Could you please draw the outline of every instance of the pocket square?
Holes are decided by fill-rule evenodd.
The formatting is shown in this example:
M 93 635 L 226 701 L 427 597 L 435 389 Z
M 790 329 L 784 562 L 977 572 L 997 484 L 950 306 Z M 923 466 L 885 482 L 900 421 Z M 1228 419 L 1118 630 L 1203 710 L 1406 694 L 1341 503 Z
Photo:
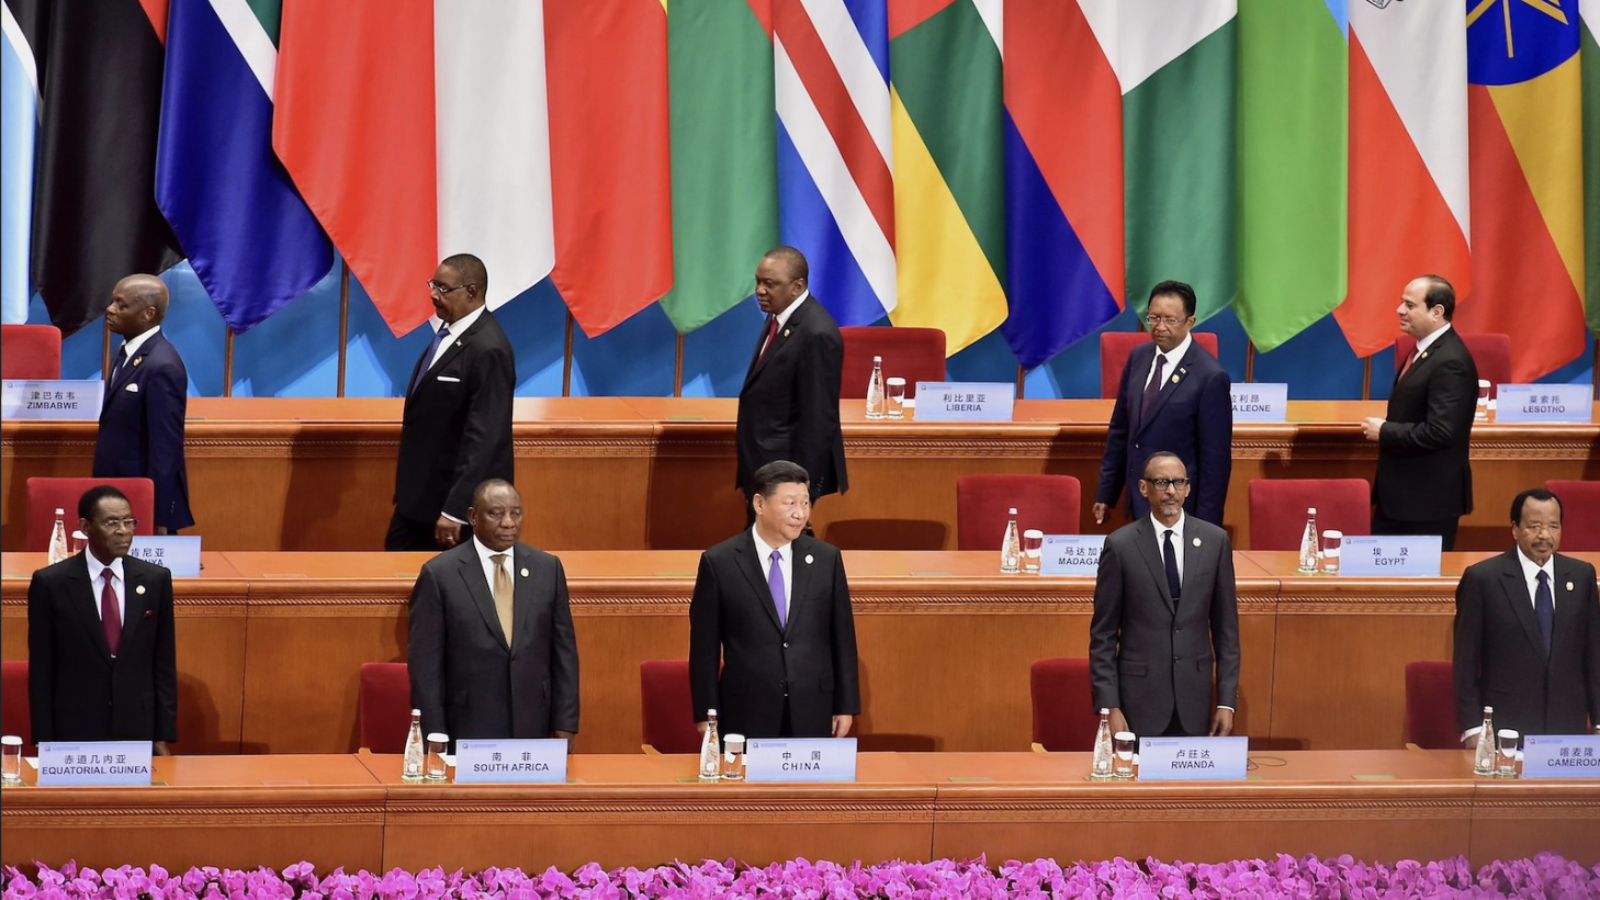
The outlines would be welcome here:
M 462 380 L 458 377 L 442 375 L 436 377 L 439 382 L 458 383 Z
M 131 392 L 138 392 L 139 388 L 137 383 L 129 383 L 125 388 L 126 391 Z

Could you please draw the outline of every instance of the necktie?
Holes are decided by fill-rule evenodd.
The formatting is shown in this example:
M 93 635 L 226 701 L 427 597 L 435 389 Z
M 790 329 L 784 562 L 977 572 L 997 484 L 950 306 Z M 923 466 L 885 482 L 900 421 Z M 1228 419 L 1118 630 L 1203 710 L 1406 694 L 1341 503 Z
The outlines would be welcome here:
M 1396 380 L 1398 381 L 1405 376 L 1413 365 L 1420 357 L 1420 350 L 1412 352 L 1414 353 L 1408 358 Z
M 776 315 L 769 316 L 768 326 L 766 330 L 761 349 L 755 362 L 759 364 L 775 339 L 778 328 L 778 320 Z
M 117 357 L 110 370 L 108 377 L 108 382 L 114 380 L 120 373 L 128 358 L 128 352 L 126 342 L 119 349 Z
M 443 341 L 449 336 L 449 327 L 446 323 L 437 331 L 421 361 L 413 381 L 408 391 L 408 395 L 414 392 L 423 381 L 427 371 L 431 368 L 434 357 Z
M 1141 407 L 1141 421 L 1149 413 L 1162 387 L 1164 368 L 1166 357 L 1162 352 L 1156 355 L 1154 372 L 1144 391 Z
M 511 574 L 506 564 L 509 554 L 493 554 L 490 558 L 495 564 L 495 576 L 493 588 L 493 595 L 497 616 L 504 632 L 508 647 L 511 643 L 513 631 L 513 586 Z
M 781 627 L 786 627 L 786 596 L 781 565 L 781 551 L 773 550 L 770 555 L 771 562 L 768 581 L 770 590 L 776 609 L 779 622 Z
M 104 585 L 101 596 L 101 613 L 104 632 L 111 655 L 116 656 L 119 649 L 122 625 L 117 596 L 113 586 L 113 572 L 109 567 L 103 570 Z
M 1165 529 L 1164 534 L 1163 554 L 1165 573 L 1170 593 L 1175 601 L 1181 596 L 1181 581 L 1176 560 L 1175 549 L 1173 545 L 1173 529 Z
M 1551 649 L 1553 636 L 1553 599 L 1547 572 L 1540 570 L 1536 575 L 1537 585 L 1535 591 L 1534 604 L 1535 614 L 1543 640 L 1547 657 Z

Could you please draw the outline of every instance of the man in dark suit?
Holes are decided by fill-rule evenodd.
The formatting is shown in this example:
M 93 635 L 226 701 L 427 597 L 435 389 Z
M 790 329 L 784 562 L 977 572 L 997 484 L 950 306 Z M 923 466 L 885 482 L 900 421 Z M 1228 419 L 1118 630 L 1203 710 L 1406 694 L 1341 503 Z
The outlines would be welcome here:
M 385 541 L 385 550 L 432 550 L 462 545 L 470 533 L 467 512 L 476 486 L 492 477 L 513 481 L 512 414 L 515 374 L 514 352 L 494 316 L 484 305 L 487 286 L 487 271 L 481 260 L 469 254 L 457 254 L 442 261 L 428 285 L 436 314 L 429 322 L 435 336 L 413 370 L 404 407 L 394 498 L 395 509 Z
M 1096 708 L 1109 708 L 1113 731 L 1130 730 L 1139 735 L 1227 735 L 1232 731 L 1240 669 L 1240 648 L 1233 563 L 1228 537 L 1221 528 L 1184 513 L 1184 500 L 1190 488 L 1182 461 L 1170 452 L 1151 453 L 1140 481 L 1140 491 L 1152 509 L 1151 514 L 1116 530 L 1106 539 L 1097 574 L 1089 649 L 1093 695 Z
M 804 256 L 792 247 L 776 247 L 765 255 L 757 268 L 755 295 L 762 311 L 768 314 L 766 326 L 755 348 L 740 396 L 736 426 L 737 486 L 744 492 L 747 508 L 755 492 L 753 475 L 760 467 L 777 460 L 790 460 L 810 473 L 810 499 L 814 504 L 821 496 L 848 490 L 839 408 L 843 347 L 839 329 L 827 309 L 807 292 L 808 266 Z
M 28 590 L 29 697 L 34 741 L 73 741 L 150 740 L 158 756 L 168 753 L 167 742 L 176 740 L 177 698 L 172 579 L 168 569 L 128 556 L 136 524 L 127 498 L 114 487 L 102 485 L 90 489 L 79 499 L 79 528 L 87 537 L 87 551 L 35 572 Z
M 1107 512 L 1127 486 L 1129 514 L 1136 521 L 1148 516 L 1151 508 L 1142 493 L 1133 491 L 1148 457 L 1159 449 L 1177 454 L 1192 479 L 1186 507 L 1188 514 L 1220 526 L 1232 467 L 1232 407 L 1229 377 L 1216 358 L 1196 344 L 1189 333 L 1195 322 L 1196 296 L 1189 284 L 1168 280 L 1152 288 L 1146 318 L 1153 341 L 1132 351 L 1123 370 L 1104 451 L 1093 513 L 1096 523 L 1104 523 Z
M 811 513 L 807 472 L 793 462 L 779 460 L 760 467 L 752 477 L 755 525 L 703 553 L 690 606 L 690 677 L 695 714 L 703 729 L 707 710 L 717 710 L 723 734 L 736 733 L 751 737 L 845 737 L 861 707 L 854 625 L 845 570 L 837 548 L 802 533 Z
M 452 738 L 573 738 L 579 726 L 579 664 L 564 569 L 559 559 L 518 541 L 523 516 L 521 496 L 508 482 L 492 478 L 478 487 L 468 512 L 473 528 L 468 540 L 424 564 L 410 599 L 408 661 L 413 706 L 421 710 L 424 731 L 446 733 Z
M 1581 734 L 1593 728 L 1600 732 L 1600 609 L 1594 565 L 1559 554 L 1563 509 L 1559 498 L 1544 489 L 1521 491 L 1510 507 L 1514 549 L 1467 567 L 1457 587 L 1453 665 L 1458 724 L 1469 747 L 1475 743 L 1484 705 L 1494 707 L 1494 725 L 1528 734 Z
M 152 275 L 131 275 L 119 281 L 104 315 L 112 332 L 123 337 L 121 348 L 113 357 L 99 420 L 92 471 L 95 478 L 144 477 L 153 480 L 155 498 L 154 529 L 157 534 L 175 533 L 194 524 L 189 504 L 184 449 L 187 390 L 186 368 L 175 348 L 160 332 L 170 302 L 165 284 Z
M 1478 376 L 1473 358 L 1451 325 L 1456 299 L 1452 285 L 1437 275 L 1424 275 L 1408 283 L 1397 311 L 1402 331 L 1417 339 L 1417 348 L 1395 379 L 1388 402 L 1386 418 L 1368 417 L 1363 424 L 1363 436 L 1379 444 L 1377 472 L 1373 487 L 1375 507 L 1372 523 L 1374 535 L 1440 535 L 1445 552 L 1453 549 L 1460 517 L 1473 509 L 1469 448 L 1477 396 Z

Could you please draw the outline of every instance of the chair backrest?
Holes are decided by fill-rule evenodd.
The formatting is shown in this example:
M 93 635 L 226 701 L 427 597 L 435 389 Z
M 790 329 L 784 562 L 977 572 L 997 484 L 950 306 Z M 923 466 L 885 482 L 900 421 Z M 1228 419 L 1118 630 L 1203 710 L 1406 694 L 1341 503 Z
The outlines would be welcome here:
M 9 325 L 0 325 L 0 377 L 7 379 L 59 379 L 61 375 L 61 355 L 62 335 L 56 327 L 48 325 Z
M 873 356 L 883 356 L 884 378 L 901 377 L 906 380 L 906 397 L 914 398 L 917 381 L 943 381 L 946 376 L 946 338 L 942 329 L 921 327 L 854 326 L 840 328 L 844 349 L 840 399 L 864 398 L 871 375 Z
M 1561 502 L 1563 514 L 1560 550 L 1566 552 L 1589 552 L 1600 551 L 1600 517 L 1594 514 L 1594 510 L 1600 510 L 1600 481 L 1566 480 L 1547 480 L 1544 488 L 1557 495 Z
M 384 662 L 368 662 L 361 665 L 359 679 L 358 712 L 360 747 L 373 753 L 403 753 L 409 729 L 411 708 L 408 663 Z
M 1405 666 L 1405 741 L 1424 749 L 1458 749 L 1462 745 L 1455 717 L 1456 709 L 1453 679 L 1453 667 L 1451 661 L 1412 661 Z
M 687 660 L 644 660 L 640 665 L 642 738 L 645 745 L 661 753 L 694 753 L 699 751 L 701 738 L 696 725 Z
M 1472 357 L 1480 379 L 1489 381 L 1491 385 L 1491 398 L 1496 398 L 1499 384 L 1512 382 L 1512 348 L 1509 336 L 1501 333 L 1488 333 L 1469 335 L 1462 333 L 1461 337 Z M 1409 335 L 1399 334 L 1395 342 L 1395 370 L 1397 374 L 1416 349 L 1416 340 Z
M 1074 534 L 1080 531 L 1080 483 L 1075 476 L 1055 475 L 987 474 L 962 476 L 956 481 L 958 550 L 998 550 L 1005 532 L 1009 508 L 1017 507 L 1019 529 L 1038 529 L 1047 534 Z
M 1048 658 L 1035 661 L 1030 670 L 1033 742 L 1050 751 L 1064 752 L 1093 750 L 1099 720 L 1098 711 L 1094 708 L 1088 657 L 1074 658 Z
M 28 680 L 29 663 L 25 660 L 0 662 L 0 733 L 21 736 L 24 748 L 32 744 L 30 702 Z
M 154 482 L 147 478 L 68 478 L 30 477 L 26 481 L 28 518 L 26 550 L 35 552 L 47 550 L 54 521 L 54 509 L 63 509 L 68 535 L 78 528 L 78 501 L 87 490 L 98 485 L 111 485 L 127 495 L 134 517 L 138 519 L 135 535 L 154 535 Z
M 1101 374 L 1102 386 L 1101 397 L 1106 398 L 1116 398 L 1119 381 L 1129 356 L 1135 348 L 1152 340 L 1148 332 L 1102 332 L 1101 337 Z M 1192 331 L 1191 335 L 1196 343 L 1214 356 L 1219 355 L 1218 340 L 1216 333 Z
M 1249 481 L 1250 550 L 1298 550 L 1305 527 L 1307 508 L 1316 508 L 1318 530 L 1338 530 L 1350 535 L 1363 535 L 1371 533 L 1371 487 L 1365 479 L 1355 478 L 1320 479 L 1258 479 Z

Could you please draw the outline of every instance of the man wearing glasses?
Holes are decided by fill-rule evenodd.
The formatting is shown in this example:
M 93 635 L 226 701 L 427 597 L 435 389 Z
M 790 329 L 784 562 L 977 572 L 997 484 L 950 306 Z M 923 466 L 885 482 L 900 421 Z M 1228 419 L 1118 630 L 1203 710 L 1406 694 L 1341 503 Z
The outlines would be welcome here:
M 34 573 L 28 591 L 29 695 L 33 741 L 153 741 L 156 755 L 168 753 L 167 742 L 176 740 L 177 697 L 172 580 L 169 570 L 128 555 L 137 523 L 126 496 L 114 487 L 102 485 L 89 489 L 79 500 L 79 528 L 87 537 L 87 550 Z
M 1227 735 L 1232 731 L 1240 668 L 1240 649 L 1232 550 L 1226 533 L 1219 527 L 1185 514 L 1184 504 L 1191 487 L 1183 462 L 1171 452 L 1156 452 L 1146 462 L 1138 487 L 1152 512 L 1108 535 L 1097 571 L 1089 650 L 1094 706 L 1109 709 L 1112 729 L 1143 735 Z
M 484 307 L 488 277 L 482 260 L 470 254 L 458 254 L 443 260 L 427 285 L 436 313 L 428 322 L 433 338 L 415 366 L 406 390 L 394 497 L 395 509 L 385 541 L 386 551 L 435 551 L 463 544 L 471 534 L 468 512 L 476 486 L 493 477 L 513 481 L 512 412 L 516 363 L 511 345 L 491 312 Z
M 1130 355 L 1120 379 L 1117 399 L 1109 426 L 1093 511 L 1096 523 L 1104 523 L 1108 511 L 1128 486 L 1128 509 L 1134 521 L 1149 515 L 1149 504 L 1132 488 L 1151 453 L 1158 450 L 1172 451 L 1182 460 L 1191 480 L 1186 509 L 1190 515 L 1220 526 L 1231 472 L 1232 407 L 1229 376 L 1214 356 L 1195 344 L 1189 332 L 1195 322 L 1196 296 L 1191 286 L 1177 281 L 1165 281 L 1153 287 L 1147 308 L 1152 343 L 1137 347 Z

